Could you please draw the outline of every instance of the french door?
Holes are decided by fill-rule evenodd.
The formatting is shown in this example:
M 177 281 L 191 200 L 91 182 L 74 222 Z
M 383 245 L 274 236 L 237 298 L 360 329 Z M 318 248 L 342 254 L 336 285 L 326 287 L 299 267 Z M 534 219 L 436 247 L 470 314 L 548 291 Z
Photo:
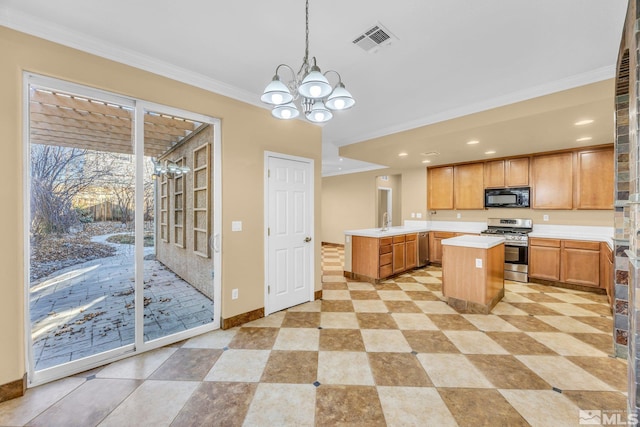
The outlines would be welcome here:
M 96 90 L 40 76 L 25 74 L 25 227 L 25 298 L 27 358 L 29 385 L 35 385 L 98 366 L 110 361 L 155 348 L 219 327 L 220 311 L 220 121 L 196 114 Z

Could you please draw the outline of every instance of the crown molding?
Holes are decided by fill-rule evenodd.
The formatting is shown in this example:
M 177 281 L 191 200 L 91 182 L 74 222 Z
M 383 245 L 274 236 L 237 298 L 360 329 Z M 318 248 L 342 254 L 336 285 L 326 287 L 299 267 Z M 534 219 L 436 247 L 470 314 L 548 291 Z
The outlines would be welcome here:
M 136 51 L 119 47 L 60 26 L 18 11 L 10 10 L 6 7 L 0 7 L 0 25 L 88 53 L 162 76 L 237 100 L 246 103 L 263 108 L 263 104 L 258 102 L 255 94 L 192 71 L 157 59 Z

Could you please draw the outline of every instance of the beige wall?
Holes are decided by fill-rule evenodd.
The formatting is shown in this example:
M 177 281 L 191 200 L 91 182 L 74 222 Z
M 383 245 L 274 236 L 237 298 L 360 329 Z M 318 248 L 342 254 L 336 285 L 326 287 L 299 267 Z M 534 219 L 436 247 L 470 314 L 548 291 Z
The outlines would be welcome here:
M 375 190 L 376 176 L 398 174 L 402 176 L 402 220 L 419 220 L 411 217 L 411 213 L 421 213 L 422 220 L 443 221 L 461 221 L 486 222 L 487 218 L 496 217 L 500 218 L 517 217 L 531 218 L 535 224 L 613 226 L 613 210 L 599 211 L 575 210 L 571 211 L 551 210 L 512 209 L 464 210 L 440 210 L 434 214 L 427 211 L 426 192 L 426 168 L 405 170 L 395 170 L 389 169 L 323 178 L 322 197 L 322 238 L 324 242 L 344 244 L 343 230 L 375 227 L 375 219 L 376 195 Z M 549 222 L 542 221 L 545 214 L 549 216 Z M 456 217 L 459 212 L 461 219 Z
M 394 205 L 400 202 L 401 217 L 395 216 L 400 224 L 411 217 L 411 213 L 421 213 L 424 220 L 426 217 L 426 174 L 424 168 L 405 170 L 384 169 L 359 173 L 322 178 L 322 242 L 344 244 L 343 230 L 370 228 L 376 227 L 377 186 L 376 176 L 384 175 L 392 176 L 397 175 L 399 191 L 394 191 Z
M 8 29 L 0 26 L 0 95 L 0 139 L 3 149 L 3 166 L 0 170 L 0 181 L 4 183 L 2 191 L 5 209 L 0 210 L 3 238 L 0 244 L 0 270 L 3 274 L 0 310 L 0 385 L 20 379 L 25 371 L 24 354 L 24 301 L 23 216 L 22 71 L 30 71 L 218 118 L 222 120 L 222 195 L 223 199 L 222 294 L 222 317 L 226 318 L 263 307 L 264 268 L 263 191 L 264 150 L 268 150 L 315 159 L 315 237 L 320 236 L 321 128 L 299 120 L 287 122 L 274 120 L 268 111 L 197 88 Z M 316 237 L 315 288 L 320 290 L 320 239 Z M 243 220 L 243 232 L 231 232 L 231 220 Z M 231 301 L 231 288 L 238 288 L 240 297 Z

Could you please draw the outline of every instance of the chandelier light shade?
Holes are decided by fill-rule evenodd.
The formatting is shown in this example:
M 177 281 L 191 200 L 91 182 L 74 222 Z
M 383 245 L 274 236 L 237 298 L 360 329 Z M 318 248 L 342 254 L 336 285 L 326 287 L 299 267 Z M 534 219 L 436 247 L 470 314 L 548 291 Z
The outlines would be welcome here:
M 281 105 L 275 105 L 271 112 L 273 116 L 279 119 L 292 119 L 298 117 L 300 113 L 296 106 L 293 102 L 289 102 L 289 103 Z
M 279 119 L 292 119 L 298 117 L 301 109 L 308 121 L 316 123 L 323 123 L 329 121 L 333 116 L 332 111 L 346 110 L 354 106 L 355 100 L 345 87 L 338 72 L 333 70 L 322 73 L 316 62 L 316 58 L 312 57 L 312 65 L 309 60 L 309 0 L 306 0 L 306 34 L 305 55 L 301 66 L 297 73 L 288 64 L 280 64 L 276 69 L 274 77 L 265 89 L 261 97 L 261 101 L 272 106 L 272 115 Z M 289 70 L 292 76 L 291 80 L 285 84 L 280 80 L 281 76 L 279 72 L 283 67 Z M 332 87 L 327 77 L 330 72 L 336 74 L 338 81 L 336 85 Z
M 334 110 L 343 110 L 351 108 L 355 103 L 355 101 L 351 95 L 346 89 L 344 85 L 340 82 L 333 90 L 333 91 L 329 96 L 325 104 L 329 109 Z
M 279 76 L 276 74 L 271 82 L 267 86 L 264 91 L 263 95 L 261 97 L 261 101 L 273 105 L 280 105 L 289 103 L 293 100 L 293 96 L 290 92 L 286 85 L 280 81 Z
M 307 119 L 315 123 L 323 123 L 329 121 L 333 116 L 332 112 L 328 109 L 327 109 L 322 101 L 315 101 L 311 109 L 306 115 Z

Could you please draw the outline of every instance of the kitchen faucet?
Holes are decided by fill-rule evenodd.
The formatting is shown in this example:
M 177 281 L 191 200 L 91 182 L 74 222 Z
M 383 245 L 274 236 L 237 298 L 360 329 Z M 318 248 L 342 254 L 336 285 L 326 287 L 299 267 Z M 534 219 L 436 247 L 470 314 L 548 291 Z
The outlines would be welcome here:
M 381 231 L 387 231 L 388 229 L 389 222 L 388 217 L 388 212 L 385 211 L 383 214 L 382 221 L 382 226 Z

